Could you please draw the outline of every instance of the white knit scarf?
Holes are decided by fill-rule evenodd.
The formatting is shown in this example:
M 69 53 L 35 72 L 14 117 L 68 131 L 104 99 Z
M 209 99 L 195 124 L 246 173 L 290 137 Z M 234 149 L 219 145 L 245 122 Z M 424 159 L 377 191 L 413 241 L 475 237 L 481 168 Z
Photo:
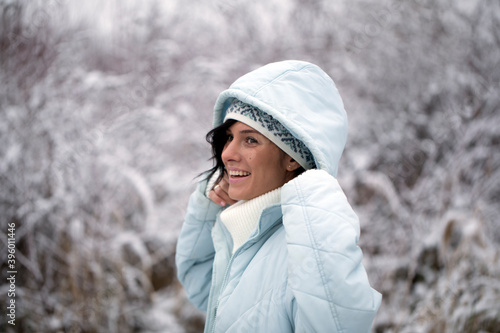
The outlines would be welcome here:
M 241 200 L 229 207 L 220 214 L 220 218 L 223 223 L 231 234 L 233 241 L 233 253 L 247 240 L 251 233 L 257 226 L 262 211 L 270 205 L 280 203 L 281 199 L 281 188 L 277 188 L 258 197 L 248 200 Z

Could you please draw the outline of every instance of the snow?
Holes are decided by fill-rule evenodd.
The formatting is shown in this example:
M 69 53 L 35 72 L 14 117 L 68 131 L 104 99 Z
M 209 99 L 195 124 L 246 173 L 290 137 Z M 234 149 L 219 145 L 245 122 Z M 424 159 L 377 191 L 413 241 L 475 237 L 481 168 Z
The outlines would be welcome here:
M 3 16 L 0 31 L 0 194 L 1 228 L 15 222 L 19 298 L 17 325 L 26 331 L 201 332 L 204 316 L 190 304 L 175 276 L 175 243 L 183 221 L 189 194 L 194 190 L 198 174 L 211 167 L 209 147 L 203 137 L 211 128 L 213 106 L 218 94 L 240 75 L 269 62 L 285 59 L 304 59 L 318 64 L 333 77 L 343 97 L 349 117 L 349 139 L 339 170 L 339 181 L 360 218 L 364 262 L 372 285 L 385 296 L 372 332 L 498 332 L 500 313 L 500 224 L 500 114 L 499 109 L 500 67 L 500 3 L 488 0 L 381 2 L 362 0 L 329 2 L 269 1 L 194 1 L 187 6 L 179 1 L 72 1 L 0 1 Z M 7 238 L 0 233 L 0 253 L 6 253 Z M 0 300 L 6 300 L 5 281 L 0 284 Z M 0 326 L 10 333 L 3 317 Z

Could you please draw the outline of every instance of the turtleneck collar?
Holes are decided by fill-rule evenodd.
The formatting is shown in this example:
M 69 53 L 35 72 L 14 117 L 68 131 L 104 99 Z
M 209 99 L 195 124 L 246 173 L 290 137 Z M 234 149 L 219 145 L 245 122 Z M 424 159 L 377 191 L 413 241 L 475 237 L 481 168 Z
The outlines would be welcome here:
M 231 235 L 233 240 L 233 253 L 246 241 L 257 225 L 261 214 L 265 208 L 274 204 L 280 203 L 281 199 L 281 188 L 277 188 L 258 197 L 248 200 L 241 200 L 226 209 L 219 215 L 222 222 L 226 227 Z

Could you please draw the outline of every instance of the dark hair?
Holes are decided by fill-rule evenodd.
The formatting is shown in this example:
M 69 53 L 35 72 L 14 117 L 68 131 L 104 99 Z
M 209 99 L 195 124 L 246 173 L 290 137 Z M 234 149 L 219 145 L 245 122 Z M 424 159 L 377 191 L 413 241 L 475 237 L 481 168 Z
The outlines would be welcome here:
M 214 128 L 206 134 L 206 141 L 211 145 L 212 155 L 211 159 L 214 163 L 213 167 L 201 174 L 206 174 L 205 180 L 209 179 L 219 170 L 219 175 L 215 183 L 217 183 L 224 177 L 225 167 L 221 157 L 223 150 L 228 138 L 227 133 L 228 129 L 237 121 L 232 119 L 228 119 L 227 121 L 217 127 Z
M 211 145 L 212 155 L 211 160 L 215 161 L 214 162 L 214 166 L 210 169 L 199 175 L 206 175 L 205 180 L 210 179 L 218 170 L 219 175 L 215 182 L 216 184 L 221 181 L 224 176 L 225 171 L 225 167 L 221 157 L 228 138 L 227 132 L 230 127 L 238 121 L 232 119 L 228 119 L 227 121 L 215 128 L 210 131 L 206 134 L 206 141 Z M 302 166 L 294 171 L 294 177 L 298 176 L 306 170 Z

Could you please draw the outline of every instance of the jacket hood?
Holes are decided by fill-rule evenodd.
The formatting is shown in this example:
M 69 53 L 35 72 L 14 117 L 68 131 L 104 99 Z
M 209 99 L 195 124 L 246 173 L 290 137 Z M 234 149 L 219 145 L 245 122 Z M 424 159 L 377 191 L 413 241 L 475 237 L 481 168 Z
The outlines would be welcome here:
M 346 143 L 347 135 L 347 117 L 342 100 L 334 82 L 327 74 L 316 65 L 302 61 L 289 60 L 268 64 L 240 77 L 226 90 L 219 95 L 214 108 L 214 116 L 213 123 L 214 127 L 221 125 L 224 119 L 228 107 L 235 98 L 253 106 L 271 115 L 308 147 L 314 157 L 317 168 L 324 170 L 336 178 L 340 158 Z

